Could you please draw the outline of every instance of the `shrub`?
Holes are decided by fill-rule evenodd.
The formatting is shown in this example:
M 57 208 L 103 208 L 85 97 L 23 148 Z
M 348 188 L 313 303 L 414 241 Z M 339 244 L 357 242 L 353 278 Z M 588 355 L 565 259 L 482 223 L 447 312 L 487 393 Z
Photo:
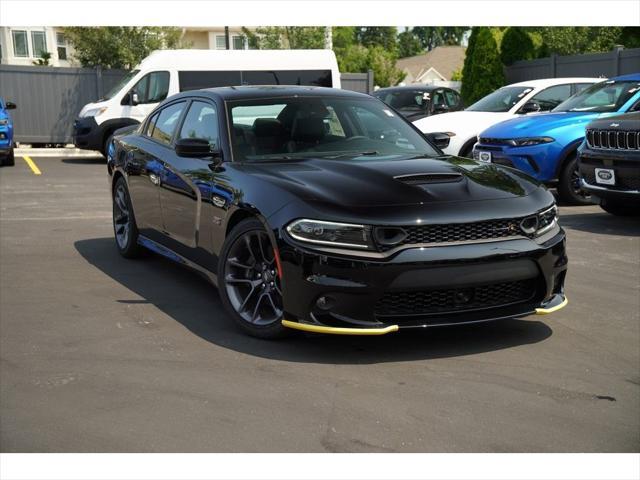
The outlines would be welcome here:
M 502 39 L 500 53 L 501 60 L 504 65 L 512 65 L 515 61 L 522 60 L 529 60 L 536 57 L 536 50 L 533 42 L 529 34 L 522 27 L 511 27 L 506 30 Z
M 500 60 L 497 45 L 491 31 L 486 27 L 479 27 L 472 45 L 470 40 L 467 55 L 469 63 L 465 57 L 466 64 L 463 68 L 463 79 L 462 94 L 466 105 L 470 105 L 505 84 L 504 83 L 504 75 L 502 63 Z M 468 54 L 471 49 L 471 55 Z

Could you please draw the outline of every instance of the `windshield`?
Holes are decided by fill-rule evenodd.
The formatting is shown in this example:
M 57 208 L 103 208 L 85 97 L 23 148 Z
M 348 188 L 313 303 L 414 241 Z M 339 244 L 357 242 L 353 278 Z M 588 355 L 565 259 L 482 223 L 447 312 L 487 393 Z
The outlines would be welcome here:
M 104 100 L 109 100 L 119 92 L 140 70 L 133 70 L 127 74 L 120 80 L 118 81 L 116 85 L 111 88 L 99 101 Z
M 615 112 L 621 107 L 635 94 L 640 90 L 640 82 L 636 81 L 617 82 L 615 81 L 608 81 L 595 84 L 563 102 L 552 111 L 557 112 Z
M 377 100 L 334 97 L 294 97 L 252 100 L 232 102 L 228 104 L 230 120 L 233 126 L 232 145 L 235 161 L 260 161 L 298 159 L 313 157 L 334 159 L 362 157 L 362 159 L 399 156 L 436 156 L 440 154 L 428 142 L 401 117 Z
M 430 98 L 429 93 L 417 90 L 401 90 L 403 91 L 388 92 L 382 91 L 374 93 L 375 97 L 381 100 L 388 105 L 399 110 L 412 111 L 424 111 L 428 104 Z
M 466 109 L 468 111 L 493 112 L 507 112 L 521 100 L 526 95 L 534 89 L 530 87 L 518 86 L 519 87 L 514 86 L 512 87 L 503 87 L 484 97 Z

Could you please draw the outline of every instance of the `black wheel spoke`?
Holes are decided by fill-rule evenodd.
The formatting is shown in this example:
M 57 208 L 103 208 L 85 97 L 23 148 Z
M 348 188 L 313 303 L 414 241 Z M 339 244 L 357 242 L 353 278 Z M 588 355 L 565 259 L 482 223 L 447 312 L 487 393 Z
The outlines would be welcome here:
M 258 312 L 258 310 L 262 302 L 262 299 L 268 294 L 262 293 L 258 298 L 258 299 L 255 306 L 251 316 L 251 322 L 254 323 L 257 321 L 256 316 Z

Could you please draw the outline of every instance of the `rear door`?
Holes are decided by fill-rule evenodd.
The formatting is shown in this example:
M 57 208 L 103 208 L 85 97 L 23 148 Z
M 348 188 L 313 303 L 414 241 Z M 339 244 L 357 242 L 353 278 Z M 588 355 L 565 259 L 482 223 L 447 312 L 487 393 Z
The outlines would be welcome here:
M 161 239 L 164 226 L 160 204 L 159 187 L 161 183 L 166 159 L 173 151 L 171 144 L 178 122 L 186 106 L 186 101 L 180 101 L 166 106 L 154 114 L 146 125 L 143 134 L 139 139 L 138 147 L 127 152 L 125 167 L 127 173 L 130 193 L 138 225 L 142 234 L 157 241 Z

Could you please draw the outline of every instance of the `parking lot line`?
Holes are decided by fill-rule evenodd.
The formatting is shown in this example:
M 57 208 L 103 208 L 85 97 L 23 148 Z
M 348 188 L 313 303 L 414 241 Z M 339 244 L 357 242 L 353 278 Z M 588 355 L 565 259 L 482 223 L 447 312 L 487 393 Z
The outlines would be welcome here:
M 31 169 L 34 174 L 37 175 L 41 175 L 42 173 L 38 167 L 32 159 L 28 156 L 24 156 L 22 157 Z

